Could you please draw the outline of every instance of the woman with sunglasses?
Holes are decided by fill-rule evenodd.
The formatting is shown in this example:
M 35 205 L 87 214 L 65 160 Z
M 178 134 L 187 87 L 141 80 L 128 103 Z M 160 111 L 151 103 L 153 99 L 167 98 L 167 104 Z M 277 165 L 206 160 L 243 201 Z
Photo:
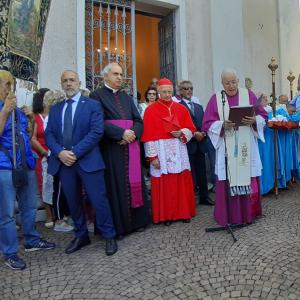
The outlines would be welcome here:
M 142 119 L 144 115 L 144 113 L 147 107 L 155 102 L 158 98 L 158 93 L 156 89 L 152 87 L 150 87 L 146 90 L 145 95 L 145 102 L 139 103 L 139 109 Z

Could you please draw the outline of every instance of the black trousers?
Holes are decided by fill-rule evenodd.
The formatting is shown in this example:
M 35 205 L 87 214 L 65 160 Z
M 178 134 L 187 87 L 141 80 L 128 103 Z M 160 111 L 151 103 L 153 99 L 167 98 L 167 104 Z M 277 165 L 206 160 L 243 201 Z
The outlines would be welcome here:
M 193 181 L 195 185 L 199 190 L 199 201 L 201 202 L 205 202 L 208 196 L 207 177 L 206 172 L 205 155 L 206 154 L 199 151 L 194 152 L 196 153 L 190 154 L 189 152 L 189 159 L 191 167 L 191 169 L 193 177 Z
M 65 195 L 61 187 L 60 179 L 59 178 L 58 174 L 54 176 L 53 177 L 53 209 L 55 220 L 62 220 L 65 216 L 69 216 L 70 214 L 69 209 Z

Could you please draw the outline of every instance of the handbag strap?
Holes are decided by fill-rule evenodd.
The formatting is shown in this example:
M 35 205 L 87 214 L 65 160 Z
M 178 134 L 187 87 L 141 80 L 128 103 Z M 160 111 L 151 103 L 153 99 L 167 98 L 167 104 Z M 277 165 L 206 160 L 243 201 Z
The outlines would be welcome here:
M 14 167 L 13 164 L 13 160 L 11 156 L 10 155 L 9 151 L 1 144 L 0 145 L 0 151 L 2 151 L 9 159 L 11 161 L 12 167 Z
M 20 125 L 20 121 L 17 113 L 15 118 L 17 126 L 16 134 L 18 141 L 18 143 L 21 155 L 21 162 L 23 169 L 27 169 L 26 157 L 25 150 L 24 140 L 22 134 L 21 135 Z

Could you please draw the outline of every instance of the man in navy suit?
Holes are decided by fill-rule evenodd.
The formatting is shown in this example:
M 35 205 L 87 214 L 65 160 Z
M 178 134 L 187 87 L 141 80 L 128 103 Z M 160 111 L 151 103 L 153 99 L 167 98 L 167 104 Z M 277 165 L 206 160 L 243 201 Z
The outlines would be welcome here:
M 208 205 L 212 205 L 214 204 L 212 200 L 208 195 L 207 178 L 206 174 L 205 155 L 207 151 L 206 138 L 206 134 L 201 131 L 202 121 L 204 113 L 202 106 L 198 104 L 191 101 L 193 94 L 193 86 L 190 81 L 184 80 L 179 83 L 179 90 L 181 99 L 180 103 L 188 108 L 194 124 L 197 130 L 194 134 L 193 138 L 187 143 L 188 153 L 195 187 L 199 190 L 199 204 Z
M 66 95 L 66 99 L 63 101 L 54 105 L 50 111 L 46 132 L 46 141 L 51 153 L 48 166 L 48 172 L 52 175 L 59 174 L 63 190 L 67 200 L 75 228 L 75 237 L 66 249 L 67 254 L 72 253 L 89 244 L 90 244 L 82 203 L 81 194 L 81 186 L 83 185 L 96 213 L 96 226 L 106 240 L 106 255 L 113 255 L 117 250 L 117 245 L 115 239 L 116 234 L 106 193 L 104 178 L 104 164 L 98 144 L 103 135 L 104 129 L 103 115 L 101 105 L 97 102 L 89 98 L 81 96 L 80 91 L 80 83 L 78 74 L 73 71 L 63 71 L 61 78 L 61 85 Z

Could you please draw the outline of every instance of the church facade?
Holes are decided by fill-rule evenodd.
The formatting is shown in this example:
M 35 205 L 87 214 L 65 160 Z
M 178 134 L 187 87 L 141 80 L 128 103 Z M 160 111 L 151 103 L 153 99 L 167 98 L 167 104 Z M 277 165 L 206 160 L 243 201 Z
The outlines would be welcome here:
M 297 78 L 300 71 L 300 62 L 298 58 L 300 53 L 300 9 L 298 0 L 225 0 L 135 0 L 88 0 L 84 1 L 66 0 L 52 0 L 45 36 L 40 66 L 39 79 L 39 87 L 59 88 L 59 77 L 63 69 L 73 69 L 79 73 L 83 87 L 94 88 L 102 82 L 101 71 L 107 62 L 117 60 L 125 67 L 125 77 L 128 84 L 128 91 L 134 94 L 139 91 L 142 95 L 152 77 L 167 76 L 173 80 L 190 79 L 194 85 L 194 93 L 205 104 L 213 92 L 221 88 L 220 81 L 221 71 L 227 67 L 236 69 L 240 77 L 240 82 L 243 87 L 246 76 L 253 81 L 253 90 L 269 94 L 271 90 L 271 73 L 267 66 L 270 62 L 271 57 L 275 57 L 279 66 L 276 76 L 277 93 L 289 93 L 289 83 L 286 78 L 291 70 Z

